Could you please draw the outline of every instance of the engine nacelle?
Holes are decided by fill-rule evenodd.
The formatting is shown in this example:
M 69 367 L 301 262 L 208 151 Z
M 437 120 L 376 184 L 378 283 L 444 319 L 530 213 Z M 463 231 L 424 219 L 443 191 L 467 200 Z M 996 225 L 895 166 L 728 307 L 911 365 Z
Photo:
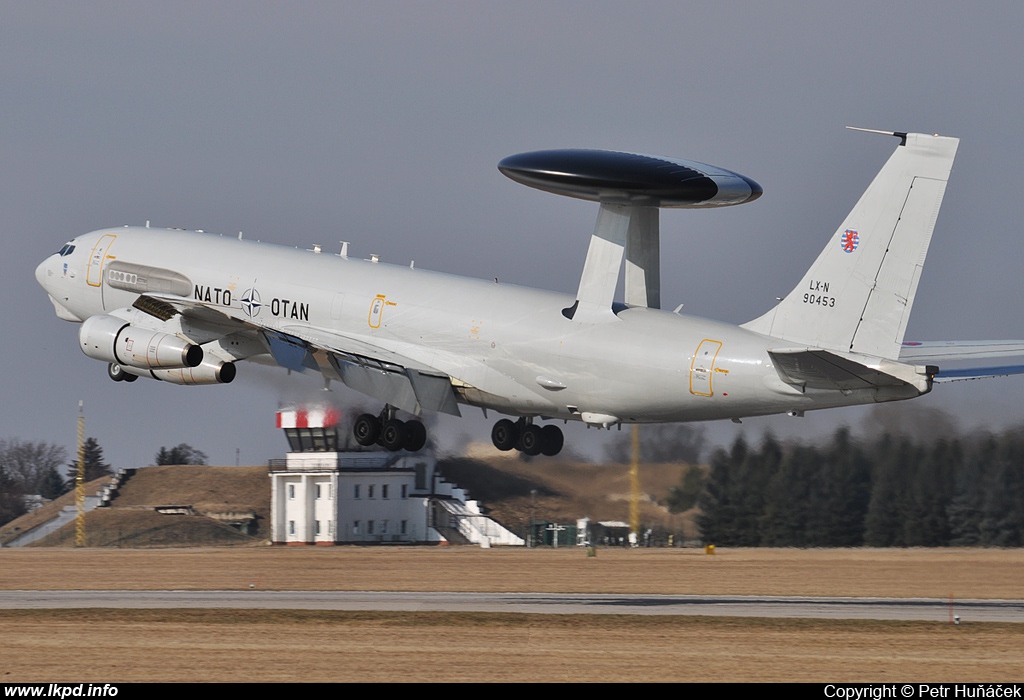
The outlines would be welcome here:
M 224 362 L 215 359 L 207 358 L 196 367 L 175 369 L 159 369 L 151 370 L 150 374 L 156 379 L 182 385 L 205 385 L 230 383 L 235 377 L 237 371 L 234 362 Z
M 195 367 L 202 363 L 204 352 L 199 346 L 170 334 L 138 328 L 120 318 L 109 315 L 91 316 L 83 323 L 79 334 L 80 344 L 85 354 L 92 358 L 129 367 L 144 369 L 169 369 Z

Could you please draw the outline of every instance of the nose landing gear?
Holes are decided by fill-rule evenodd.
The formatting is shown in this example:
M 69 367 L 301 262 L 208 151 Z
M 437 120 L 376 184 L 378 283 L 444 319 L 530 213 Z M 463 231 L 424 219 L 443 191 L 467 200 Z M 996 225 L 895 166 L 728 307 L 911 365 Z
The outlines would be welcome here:
M 532 419 L 521 418 L 516 422 L 506 419 L 499 420 L 492 429 L 492 442 L 499 450 L 506 451 L 516 449 L 528 455 L 533 456 L 540 454 L 547 456 L 555 456 L 562 450 L 564 439 L 561 429 L 554 425 L 538 426 L 532 423 Z
M 427 435 L 425 426 L 419 420 L 403 421 L 395 418 L 395 408 L 386 405 L 380 415 L 362 414 L 356 420 L 353 426 L 353 434 L 357 443 L 363 446 L 378 444 L 391 451 L 406 450 L 412 452 L 421 450 L 426 442 Z

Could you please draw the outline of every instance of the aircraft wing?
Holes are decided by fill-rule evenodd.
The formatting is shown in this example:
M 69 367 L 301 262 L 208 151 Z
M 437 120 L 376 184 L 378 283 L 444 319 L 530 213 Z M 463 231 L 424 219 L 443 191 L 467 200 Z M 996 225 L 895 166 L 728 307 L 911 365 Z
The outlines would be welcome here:
M 990 340 L 986 341 L 910 341 L 904 342 L 900 351 L 900 360 L 918 363 L 922 362 L 939 364 L 940 368 L 933 380 L 937 382 L 946 382 L 1024 374 L 1024 340 Z M 974 366 L 956 366 L 965 362 L 970 364 L 1013 358 L 1018 362 L 994 365 Z
M 133 306 L 163 322 L 180 313 L 201 335 L 208 336 L 212 329 L 220 330 L 216 335 L 227 335 L 245 329 L 253 336 L 258 337 L 278 365 L 298 372 L 317 371 L 326 378 L 341 381 L 356 390 L 415 415 L 427 410 L 460 415 L 450 376 L 427 363 L 399 352 L 369 338 L 362 338 L 312 326 L 288 325 L 277 328 L 268 328 L 245 318 L 234 309 L 217 307 L 195 300 L 172 295 L 151 293 L 139 297 Z M 195 338 L 199 342 L 205 342 L 203 338 Z

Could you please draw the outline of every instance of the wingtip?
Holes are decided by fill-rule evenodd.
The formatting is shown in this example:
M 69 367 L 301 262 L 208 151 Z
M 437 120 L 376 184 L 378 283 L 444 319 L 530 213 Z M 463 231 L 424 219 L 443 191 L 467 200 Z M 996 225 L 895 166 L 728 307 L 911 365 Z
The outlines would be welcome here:
M 901 141 L 901 145 L 905 145 L 906 143 L 908 132 L 890 131 L 851 126 L 847 125 L 846 129 L 860 132 L 892 136 L 899 138 Z

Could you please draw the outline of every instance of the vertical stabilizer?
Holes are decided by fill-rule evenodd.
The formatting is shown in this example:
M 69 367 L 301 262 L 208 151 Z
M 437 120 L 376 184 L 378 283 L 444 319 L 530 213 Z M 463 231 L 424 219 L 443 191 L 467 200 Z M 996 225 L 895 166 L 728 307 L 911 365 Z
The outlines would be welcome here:
M 742 326 L 750 330 L 807 346 L 897 359 L 929 244 L 959 141 L 948 137 L 884 132 L 900 137 L 902 142 L 877 175 L 796 288 L 768 313 Z

